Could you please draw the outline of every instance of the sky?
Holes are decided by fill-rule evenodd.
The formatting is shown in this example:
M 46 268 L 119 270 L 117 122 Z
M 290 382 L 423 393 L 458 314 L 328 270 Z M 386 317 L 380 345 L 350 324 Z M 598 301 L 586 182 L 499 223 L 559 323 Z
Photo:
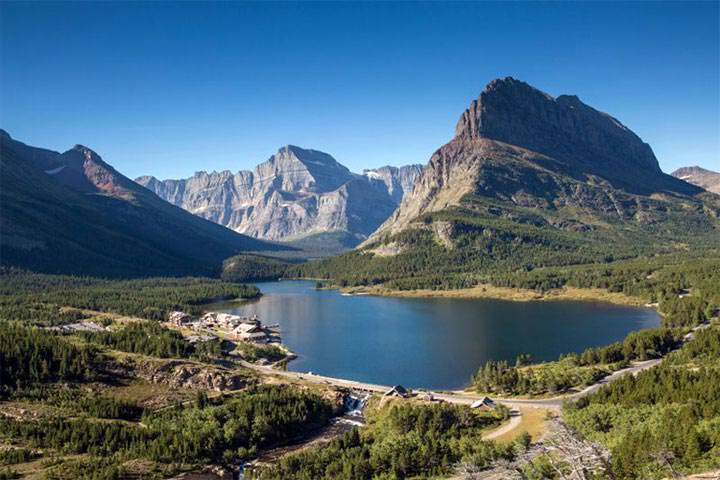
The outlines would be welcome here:
M 91 147 L 114 167 L 131 178 L 147 174 L 163 178 L 184 178 L 200 170 L 249 170 L 287 144 L 325 151 L 355 172 L 383 165 L 425 164 L 433 152 L 452 137 L 458 117 L 490 80 L 511 75 L 553 95 L 576 94 L 586 103 L 619 119 L 652 146 L 664 172 L 695 164 L 720 171 L 720 2 L 657 2 L 343 3 L 77 2 L 0 2 L 0 126 L 25 143 L 63 151 L 78 143 Z

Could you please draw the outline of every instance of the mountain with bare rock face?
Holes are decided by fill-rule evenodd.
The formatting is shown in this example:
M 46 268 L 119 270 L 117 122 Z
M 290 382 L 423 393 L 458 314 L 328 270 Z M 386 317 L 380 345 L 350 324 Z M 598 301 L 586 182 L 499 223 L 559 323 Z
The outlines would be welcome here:
M 492 81 L 459 117 L 453 138 L 434 153 L 399 207 L 359 249 L 342 257 L 309 265 L 302 274 L 309 276 L 342 278 L 344 284 L 390 283 L 399 288 L 475 285 L 487 271 L 532 270 L 539 267 L 601 262 L 663 251 L 702 241 L 712 244 L 718 243 L 719 198 L 696 186 L 662 172 L 651 147 L 617 119 L 587 105 L 574 95 L 552 96 L 511 77 Z
M 415 191 L 405 198 L 401 206 L 376 234 L 399 231 L 420 214 L 438 210 L 457 204 L 467 193 L 509 202 L 520 207 L 539 208 L 555 212 L 574 210 L 589 215 L 607 216 L 618 221 L 632 220 L 649 221 L 653 210 L 648 204 L 649 196 L 695 195 L 701 190 L 663 173 L 649 145 L 616 119 L 582 103 L 576 96 L 563 95 L 555 98 L 518 80 L 507 78 L 490 82 L 486 88 L 461 116 L 455 130 L 455 137 L 435 153 L 417 181 Z M 582 214 L 574 220 L 582 222 Z
M 375 187 L 389 194 L 392 199 L 396 204 L 400 203 L 406 194 L 411 192 L 415 181 L 422 170 L 422 165 L 414 165 L 416 164 L 399 167 L 387 166 L 374 169 L 367 169 L 363 171 L 363 176 Z
M 720 173 L 702 168 L 698 166 L 694 166 L 690 167 L 683 167 L 676 170 L 672 173 L 673 176 L 711 192 L 720 194 Z
M 287 241 L 314 235 L 342 231 L 355 239 L 354 244 L 370 235 L 395 209 L 406 191 L 410 189 L 420 167 L 414 166 L 397 168 L 389 167 L 366 171 L 363 175 L 354 174 L 326 153 L 288 145 L 251 171 L 198 172 L 190 178 L 178 180 L 159 180 L 151 176 L 141 177 L 135 180 L 166 200 L 190 212 L 244 234 L 263 239 Z

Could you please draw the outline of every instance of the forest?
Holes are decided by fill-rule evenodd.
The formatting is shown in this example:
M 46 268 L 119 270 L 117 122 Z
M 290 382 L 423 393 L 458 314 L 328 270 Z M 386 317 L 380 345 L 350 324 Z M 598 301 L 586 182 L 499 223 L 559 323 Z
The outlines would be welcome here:
M 196 315 L 203 311 L 203 305 L 211 302 L 258 297 L 260 293 L 256 287 L 214 279 L 197 277 L 169 278 L 154 278 L 127 280 L 110 280 L 88 277 L 77 277 L 61 275 L 37 274 L 20 270 L 3 268 L 0 272 L 0 319 L 21 321 L 44 326 L 70 323 L 83 318 L 82 309 L 132 316 L 153 320 L 165 320 L 169 311 L 180 310 Z
M 233 282 L 248 282 L 276 280 L 286 276 L 290 264 L 280 260 L 272 258 L 254 255 L 238 255 L 229 258 L 223 262 L 223 266 L 221 276 L 222 280 Z
M 243 391 L 211 397 L 199 390 L 194 401 L 168 401 L 162 408 L 114 394 L 125 386 L 112 384 L 138 380 L 114 378 L 114 359 L 123 352 L 155 359 L 190 359 L 202 362 L 222 362 L 219 341 L 191 345 L 182 335 L 155 322 L 119 320 L 109 314 L 163 321 L 172 309 L 198 314 L 208 302 L 259 296 L 257 288 L 234 283 L 242 280 L 322 273 L 339 285 L 384 283 L 392 288 L 452 288 L 486 283 L 541 292 L 566 286 L 604 289 L 658 304 L 662 327 L 636 332 L 613 344 L 562 355 L 557 361 L 536 364 L 525 354 L 514 363 L 488 362 L 473 376 L 473 389 L 494 395 L 553 395 L 590 384 L 631 362 L 664 357 L 660 366 L 612 383 L 564 409 L 564 417 L 581 438 L 599 442 L 612 453 L 612 470 L 618 479 L 663 478 L 685 472 L 720 468 L 720 402 L 716 385 L 720 383 L 720 327 L 714 326 L 697 331 L 694 340 L 683 344 L 681 340 L 691 328 L 711 322 L 720 309 L 720 259 L 712 248 L 644 256 L 641 244 L 625 258 L 609 254 L 601 244 L 584 245 L 581 238 L 550 231 L 535 235 L 533 216 L 526 212 L 525 224 L 512 224 L 512 240 L 502 219 L 487 235 L 470 224 L 465 239 L 484 253 L 468 249 L 447 250 L 425 231 L 405 232 L 405 240 L 428 246 L 409 253 L 425 259 L 413 265 L 406 256 L 373 260 L 361 252 L 305 265 L 264 262 L 252 278 L 253 263 L 228 263 L 224 279 L 188 278 L 117 280 L 37 274 L 5 268 L 0 276 L 0 401 L 47 413 L 30 418 L 0 417 L 0 441 L 18 448 L 1 451 L 0 478 L 14 478 L 14 469 L 36 458 L 39 451 L 53 452 L 41 458 L 49 478 L 162 478 L 209 463 L 236 464 L 330 422 L 334 406 L 317 392 L 286 385 L 259 385 L 253 380 Z M 338 437 L 322 448 L 307 449 L 249 474 L 254 479 L 379 479 L 430 478 L 454 473 L 460 464 L 482 469 L 499 463 L 516 462 L 527 454 L 529 437 L 502 444 L 482 441 L 482 433 L 508 416 L 505 409 L 482 413 L 454 405 L 372 401 L 367 411 L 367 426 Z M 112 319 L 113 329 L 67 334 L 43 328 L 90 319 L 103 324 L 101 313 Z M 244 346 L 240 350 L 245 360 L 280 358 L 281 353 L 271 347 Z M 352 276 L 317 270 L 335 264 L 343 269 L 354 264 Z M 139 461 L 148 469 L 141 474 L 132 469 Z M 441 269 L 435 267 L 438 257 L 449 261 Z
M 548 393 L 556 394 L 566 392 L 572 388 L 588 386 L 617 370 L 626 366 L 632 361 L 641 361 L 661 357 L 678 346 L 686 330 L 678 329 L 658 328 L 631 332 L 624 340 L 607 346 L 587 349 L 580 353 L 563 354 L 557 361 L 535 364 L 524 361 L 519 357 L 514 366 L 505 361 L 487 361 L 473 377 L 472 384 L 474 389 L 482 393 L 497 393 L 505 395 L 536 395 Z
M 142 413 L 141 424 L 118 421 L 99 421 L 90 415 L 77 418 L 41 418 L 30 421 L 21 421 L 8 417 L 0 418 L 0 438 L 14 442 L 21 442 L 29 449 L 51 449 L 62 454 L 88 454 L 92 457 L 113 458 L 117 475 L 122 472 L 121 464 L 130 459 L 145 459 L 157 463 L 156 471 L 169 471 L 181 465 L 199 465 L 207 463 L 232 463 L 253 455 L 261 448 L 272 446 L 325 424 L 332 415 L 332 407 L 326 400 L 312 393 L 287 386 L 258 386 L 229 397 L 213 400 L 201 395 L 196 402 L 155 412 L 147 411 Z M 107 418 L 109 409 L 105 404 L 105 408 L 86 410 L 88 414 L 106 413 L 97 418 Z M 128 410 L 116 410 L 114 417 L 128 417 Z M 88 478 L 104 478 L 100 470 Z
M 502 445 L 481 440 L 483 430 L 495 425 L 508 414 L 502 407 L 496 411 L 479 413 L 466 406 L 443 404 L 411 404 L 402 402 L 369 409 L 367 424 L 362 430 L 354 429 L 322 448 L 312 449 L 284 458 L 274 465 L 251 474 L 251 478 L 259 480 L 353 480 L 378 479 L 429 478 L 451 473 L 458 462 L 464 460 L 486 466 L 499 458 L 512 458 L 515 454 L 513 445 Z
M 672 354 L 658 366 L 633 376 L 629 375 L 607 385 L 594 394 L 565 407 L 565 418 L 583 434 L 606 445 L 611 450 L 613 470 L 619 479 L 664 478 L 687 472 L 700 472 L 720 468 L 720 353 L 720 327 L 716 325 L 698 332 L 697 338 Z
M 703 226 L 685 224 L 688 220 L 680 214 L 667 212 L 665 221 L 646 225 L 616 225 L 608 221 L 604 228 L 595 228 L 596 219 L 588 218 L 586 224 L 581 224 L 560 212 L 524 208 L 509 202 L 469 195 L 463 198 L 461 205 L 422 215 L 413 222 L 412 227 L 387 237 L 379 238 L 361 250 L 355 250 L 339 256 L 306 263 L 289 269 L 288 276 L 325 279 L 337 286 L 383 285 L 388 288 L 400 290 L 421 289 L 452 289 L 472 287 L 481 283 L 535 289 L 541 291 L 573 284 L 570 278 L 575 269 L 601 272 L 605 269 L 622 269 L 628 260 L 634 266 L 643 265 L 647 268 L 663 267 L 662 257 L 673 257 L 680 266 L 686 259 L 713 258 L 717 263 L 720 238 L 710 223 Z M 392 255 L 374 254 L 377 249 L 389 245 L 399 253 Z

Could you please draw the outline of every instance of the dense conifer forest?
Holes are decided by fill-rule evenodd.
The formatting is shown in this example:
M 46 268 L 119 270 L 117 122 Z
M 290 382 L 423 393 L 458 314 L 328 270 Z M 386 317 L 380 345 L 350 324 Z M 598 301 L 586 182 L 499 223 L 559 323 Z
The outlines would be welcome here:
M 322 448 L 314 449 L 283 459 L 274 466 L 255 473 L 250 477 L 259 480 L 331 480 L 340 478 L 348 480 L 408 478 L 431 478 L 451 473 L 456 463 L 464 460 L 487 466 L 499 458 L 511 458 L 515 455 L 513 445 L 502 446 L 481 440 L 483 430 L 495 424 L 507 414 L 506 410 L 479 413 L 466 406 L 446 405 L 415 405 L 402 403 L 375 409 L 368 417 L 368 426 L 359 431 L 355 429 Z
M 193 314 L 202 313 L 204 304 L 212 302 L 256 297 L 261 294 L 256 287 L 207 278 L 196 277 L 174 278 L 155 278 L 128 280 L 107 280 L 89 277 L 78 277 L 59 275 L 36 274 L 14 269 L 2 269 L 0 273 L 0 319 L 24 321 L 39 325 L 51 325 L 67 323 L 83 318 L 82 310 L 93 310 L 156 320 L 165 320 L 169 311 L 180 310 Z
M 224 358 L 218 342 L 191 344 L 177 332 L 155 323 L 177 308 L 197 315 L 209 301 L 255 297 L 259 290 L 230 281 L 200 278 L 113 280 L 38 274 L 5 269 L 0 276 L 0 399 L 11 413 L 0 418 L 0 442 L 13 448 L 0 448 L 0 478 L 16 478 L 15 470 L 39 460 L 48 478 L 163 478 L 207 464 L 238 464 L 328 423 L 335 407 L 317 392 L 291 386 L 259 385 L 253 380 L 241 391 L 223 397 L 196 391 L 192 400 L 168 401 L 161 407 L 145 403 L 145 397 L 117 396 L 125 388 L 152 388 L 140 379 L 117 377 L 117 360 L 126 354 L 159 362 L 175 359 L 214 363 Z M 720 468 L 719 382 L 720 330 L 715 321 L 720 307 L 720 261 L 709 249 L 584 265 L 560 266 L 451 275 L 439 288 L 453 287 L 455 279 L 540 291 L 567 286 L 604 289 L 656 303 L 663 318 L 662 327 L 636 332 L 615 344 L 562 355 L 557 361 L 536 364 L 527 356 L 520 356 L 515 363 L 487 362 L 472 379 L 476 390 L 494 395 L 552 395 L 579 389 L 632 362 L 665 357 L 658 367 L 615 381 L 564 409 L 564 417 L 579 437 L 597 442 L 611 452 L 611 470 L 617 479 L 666 478 L 677 472 L 694 472 Z M 507 410 L 480 413 L 458 406 L 400 401 L 373 402 L 367 411 L 368 426 L 337 437 L 327 445 L 287 456 L 270 467 L 256 469 L 248 475 L 258 479 L 372 479 L 433 478 L 454 473 L 461 464 L 480 470 L 499 464 L 517 464 L 530 453 L 527 435 L 510 444 L 481 441 L 482 432 L 502 421 Z M 61 332 L 45 328 L 86 320 L 114 324 L 107 331 Z M 537 476 L 537 469 L 522 470 L 527 478 L 561 478 L 551 468 L 542 469 L 544 477 Z M 691 328 L 709 324 L 687 343 L 681 341 Z M 244 358 L 259 359 L 251 346 L 244 346 Z M 38 412 L 28 419 L 16 412 Z

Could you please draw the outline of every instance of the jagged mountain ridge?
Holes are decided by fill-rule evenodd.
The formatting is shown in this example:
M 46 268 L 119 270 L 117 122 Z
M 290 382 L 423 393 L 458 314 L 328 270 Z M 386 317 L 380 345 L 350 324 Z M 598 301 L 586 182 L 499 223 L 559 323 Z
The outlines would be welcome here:
M 682 167 L 672 172 L 672 175 L 677 178 L 705 189 L 710 192 L 720 194 L 720 173 L 697 166 L 692 166 L 688 167 Z
M 187 179 L 161 181 L 152 176 L 139 177 L 136 181 L 166 200 L 190 212 L 244 234 L 259 238 L 285 241 L 325 232 L 348 232 L 359 240 L 367 237 L 390 215 L 419 172 L 420 166 L 388 167 L 365 171 L 363 175 L 354 174 L 326 153 L 288 145 L 251 171 L 199 172 Z
M 2 209 L 0 249 L 2 264 L 45 272 L 116 276 L 216 274 L 225 258 L 249 250 L 278 250 L 282 247 L 247 237 L 190 214 L 166 202 L 121 174 L 89 148 L 78 145 L 63 153 L 29 146 L 11 138 L 7 132 L 0 130 L 0 160 L 2 164 L 2 189 L 0 203 Z
M 416 179 L 422 171 L 423 165 L 413 164 L 400 167 L 386 166 L 374 169 L 364 169 L 363 174 L 372 185 L 390 195 L 393 201 L 399 205 L 405 195 L 412 191 L 413 186 Z

